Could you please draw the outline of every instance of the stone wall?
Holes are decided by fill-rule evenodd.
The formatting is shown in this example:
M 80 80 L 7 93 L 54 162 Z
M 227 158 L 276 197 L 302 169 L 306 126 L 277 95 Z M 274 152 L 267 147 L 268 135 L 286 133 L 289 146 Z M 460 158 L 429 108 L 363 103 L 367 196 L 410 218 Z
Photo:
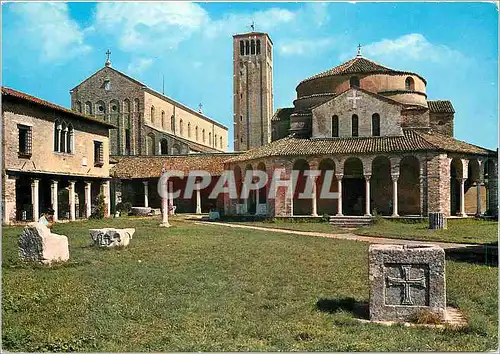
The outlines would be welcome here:
M 431 112 L 429 115 L 429 121 L 431 129 L 445 135 L 452 137 L 454 136 L 454 113 L 435 113 Z

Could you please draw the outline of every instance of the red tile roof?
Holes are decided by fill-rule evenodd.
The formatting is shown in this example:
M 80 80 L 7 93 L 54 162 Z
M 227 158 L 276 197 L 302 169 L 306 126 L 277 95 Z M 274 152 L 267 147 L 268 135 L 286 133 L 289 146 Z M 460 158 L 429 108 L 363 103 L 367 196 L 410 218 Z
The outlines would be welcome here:
M 455 113 L 455 111 L 451 102 L 447 100 L 430 100 L 428 101 L 427 101 L 429 109 L 430 112 L 435 113 Z
M 7 96 L 13 97 L 19 99 L 30 102 L 35 104 L 69 114 L 77 118 L 83 119 L 90 122 L 100 124 L 105 126 L 109 128 L 116 128 L 116 126 L 112 124 L 93 117 L 88 115 L 83 114 L 69 109 L 41 99 L 13 89 L 5 87 L 2 87 L 2 97 Z

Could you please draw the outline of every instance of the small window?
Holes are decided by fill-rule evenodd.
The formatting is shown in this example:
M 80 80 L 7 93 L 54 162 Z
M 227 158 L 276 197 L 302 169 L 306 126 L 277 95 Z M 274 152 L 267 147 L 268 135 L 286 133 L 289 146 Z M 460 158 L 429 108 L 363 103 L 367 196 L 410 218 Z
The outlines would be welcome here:
M 372 135 L 375 136 L 380 136 L 380 117 L 378 113 L 376 113 L 372 115 Z
M 183 120 L 181 119 L 179 123 L 179 132 L 182 137 L 184 133 L 183 130 Z
M 167 125 L 167 123 L 165 119 L 165 113 L 163 110 L 161 113 L 161 119 L 162 129 L 166 129 Z
M 18 155 L 22 157 L 30 157 L 32 154 L 32 128 L 29 126 L 22 125 L 18 125 L 19 143 L 18 151 Z
M 350 87 L 353 88 L 359 88 L 360 86 L 360 81 L 358 77 L 356 76 L 354 76 L 350 78 Z
M 240 116 L 240 120 L 242 123 L 243 118 L 241 114 Z
M 353 115 L 352 118 L 352 136 L 355 137 L 359 136 L 359 122 L 358 117 L 357 115 Z
M 109 91 L 111 88 L 110 80 L 105 80 L 104 83 L 104 87 L 106 91 Z
M 209 145 L 212 145 L 213 141 L 212 143 L 212 134 L 213 133 L 209 132 L 209 143 L 208 141 Z
M 244 55 L 245 53 L 245 48 L 244 41 L 240 40 L 240 55 Z
M 187 129 L 188 138 L 191 138 L 191 127 L 190 122 L 188 122 Z
M 203 128 L 202 133 L 202 139 L 203 143 L 205 143 L 205 139 L 206 141 L 205 136 L 205 131 Z
M 104 162 L 103 157 L 103 143 L 99 141 L 94 141 L 94 166 L 100 167 L 103 166 Z
M 220 139 L 220 148 L 223 148 L 223 140 L 221 136 Z
M 150 117 L 152 124 L 155 124 L 155 107 L 153 106 L 151 106 L 150 113 L 151 111 L 150 116 Z
M 92 113 L 92 105 L 90 101 L 87 101 L 85 104 L 85 111 L 84 113 L 88 115 L 91 115 Z
M 414 86 L 414 81 L 412 77 L 407 77 L 405 81 L 405 89 L 410 91 L 414 91 L 415 87 Z
M 195 130 L 195 138 L 197 142 L 199 138 L 198 130 L 198 128 L 196 125 Z
M 339 137 L 339 119 L 337 115 L 334 115 L 332 118 L 332 137 Z
M 175 135 L 175 117 L 173 114 L 171 117 L 171 130 Z

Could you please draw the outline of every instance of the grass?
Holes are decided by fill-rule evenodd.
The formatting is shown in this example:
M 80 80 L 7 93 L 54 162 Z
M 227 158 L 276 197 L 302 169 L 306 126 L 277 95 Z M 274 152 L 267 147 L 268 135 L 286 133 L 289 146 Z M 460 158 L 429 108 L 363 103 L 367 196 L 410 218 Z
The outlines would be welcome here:
M 354 233 L 359 235 L 376 236 L 426 241 L 435 241 L 461 243 L 485 244 L 498 242 L 498 222 L 473 219 L 447 219 L 447 230 L 428 230 L 428 222 L 410 223 L 380 219 L 374 225 L 357 229 Z
M 273 219 L 268 221 L 246 221 L 248 222 L 240 221 L 236 222 L 237 224 L 269 228 L 273 228 L 289 230 L 312 232 L 333 233 L 346 233 L 350 230 L 343 229 L 330 224 L 327 222 L 310 222 L 300 221 L 300 218 L 296 221 L 286 221 L 278 219 Z
M 12 351 L 135 351 L 436 351 L 485 351 L 497 348 L 498 269 L 461 262 L 447 262 L 447 286 L 448 302 L 461 308 L 471 325 L 467 330 L 390 327 L 355 322 L 350 306 L 317 306 L 326 303 L 363 304 L 369 297 L 367 253 L 367 243 L 308 237 L 258 231 L 235 230 L 213 225 L 199 225 L 174 220 L 171 229 L 157 228 L 159 220 L 122 218 L 102 221 L 89 221 L 56 225 L 53 232 L 68 235 L 70 243 L 70 262 L 52 267 L 24 265 L 17 260 L 17 238 L 22 228 L 8 227 L 3 228 L 2 325 L 2 349 Z M 137 230 L 128 248 L 116 250 L 90 248 L 88 229 L 103 226 L 133 227 Z

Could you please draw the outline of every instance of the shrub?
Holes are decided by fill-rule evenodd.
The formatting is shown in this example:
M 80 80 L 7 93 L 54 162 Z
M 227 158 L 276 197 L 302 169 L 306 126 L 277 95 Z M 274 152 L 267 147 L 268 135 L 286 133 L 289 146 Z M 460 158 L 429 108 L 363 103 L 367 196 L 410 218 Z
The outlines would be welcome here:
M 127 214 L 131 211 L 132 205 L 130 202 L 127 202 L 123 203 L 121 202 L 116 205 L 116 210 L 120 212 L 123 212 Z
M 105 198 L 103 194 L 99 194 L 96 199 L 96 205 L 90 217 L 92 219 L 100 219 L 104 218 L 105 212 Z
M 438 314 L 435 313 L 431 311 L 422 309 L 417 311 L 413 314 L 411 316 L 409 320 L 414 323 L 419 324 L 432 324 L 434 325 L 441 324 L 441 320 Z

